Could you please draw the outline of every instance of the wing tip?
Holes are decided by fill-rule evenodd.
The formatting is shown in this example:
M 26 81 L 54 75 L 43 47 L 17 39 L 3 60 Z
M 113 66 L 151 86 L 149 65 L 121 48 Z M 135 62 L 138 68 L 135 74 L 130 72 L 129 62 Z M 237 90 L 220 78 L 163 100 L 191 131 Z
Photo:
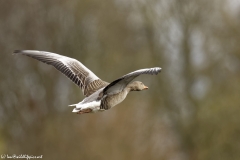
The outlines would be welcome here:
M 13 54 L 21 53 L 23 50 L 14 50 Z
M 35 53 L 33 54 L 41 52 L 45 52 L 45 51 L 31 50 L 14 50 L 13 54 L 23 54 L 30 53 L 32 54 Z M 47 53 L 47 52 L 46 51 L 46 53 Z
M 157 73 L 161 72 L 162 68 L 158 67 L 155 67 L 154 69 L 156 74 L 159 74 Z

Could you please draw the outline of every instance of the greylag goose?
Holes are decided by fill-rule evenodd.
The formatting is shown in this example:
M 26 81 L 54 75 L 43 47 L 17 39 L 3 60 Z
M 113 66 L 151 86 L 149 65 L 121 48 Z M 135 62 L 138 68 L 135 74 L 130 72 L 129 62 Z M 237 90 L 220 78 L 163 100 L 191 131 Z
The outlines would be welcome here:
M 141 91 L 149 88 L 141 82 L 137 81 L 130 83 L 133 79 L 142 74 L 147 74 L 154 75 L 158 74 L 162 69 L 158 67 L 137 70 L 133 72 L 127 74 L 121 77 L 110 83 L 104 81 L 99 78 L 91 71 L 80 62 L 75 59 L 64 56 L 54 53 L 42 51 L 30 50 L 17 50 L 13 52 L 16 54 L 20 54 L 28 56 L 38 60 L 49 65 L 51 65 L 61 72 L 66 76 L 78 86 L 80 87 L 85 97 L 82 101 L 76 104 L 68 105 L 71 106 L 75 106 L 72 112 L 77 112 L 78 114 L 98 112 L 107 110 L 113 107 L 122 102 L 130 91 Z

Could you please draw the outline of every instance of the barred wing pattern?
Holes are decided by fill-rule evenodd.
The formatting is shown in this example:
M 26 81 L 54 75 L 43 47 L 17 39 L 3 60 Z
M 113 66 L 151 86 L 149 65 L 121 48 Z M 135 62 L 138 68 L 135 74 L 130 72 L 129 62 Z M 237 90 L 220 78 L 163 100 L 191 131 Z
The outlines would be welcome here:
M 161 68 L 157 67 L 153 68 L 150 68 L 137 70 L 133 72 L 127 74 L 116 80 L 112 82 L 107 86 L 105 87 L 103 91 L 103 95 L 109 95 L 116 94 L 120 92 L 135 78 L 142 74 L 144 74 L 157 75 L 161 70 Z
M 42 51 L 30 50 L 17 50 L 13 52 L 16 54 L 20 54 L 28 56 L 38 60 L 49 65 L 51 65 L 61 72 L 71 80 L 82 89 L 83 94 L 87 97 L 99 89 L 104 87 L 108 85 L 108 83 L 100 79 L 91 71 L 80 62 L 75 59 L 64 56 L 54 53 Z

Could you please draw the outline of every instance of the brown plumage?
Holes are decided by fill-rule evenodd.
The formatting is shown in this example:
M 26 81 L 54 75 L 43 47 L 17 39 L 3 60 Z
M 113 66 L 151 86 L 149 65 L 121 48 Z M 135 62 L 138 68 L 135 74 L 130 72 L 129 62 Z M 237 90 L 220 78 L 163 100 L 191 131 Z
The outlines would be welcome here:
M 104 81 L 99 78 L 91 71 L 80 62 L 75 59 L 64 56 L 54 53 L 41 51 L 29 50 L 17 50 L 13 53 L 20 54 L 28 56 L 38 60 L 42 62 L 54 66 L 58 70 L 66 76 L 78 86 L 80 87 L 83 93 L 86 97 L 85 99 L 77 104 L 69 105 L 71 106 L 75 106 L 73 112 L 76 112 L 80 114 L 85 113 L 89 113 L 108 110 L 113 107 L 122 102 L 130 91 L 141 91 L 149 88 L 141 82 L 137 81 L 130 83 L 133 79 L 142 74 L 147 74 L 154 75 L 158 74 L 162 69 L 158 67 L 152 68 L 142 69 L 132 72 L 121 77 L 110 83 Z

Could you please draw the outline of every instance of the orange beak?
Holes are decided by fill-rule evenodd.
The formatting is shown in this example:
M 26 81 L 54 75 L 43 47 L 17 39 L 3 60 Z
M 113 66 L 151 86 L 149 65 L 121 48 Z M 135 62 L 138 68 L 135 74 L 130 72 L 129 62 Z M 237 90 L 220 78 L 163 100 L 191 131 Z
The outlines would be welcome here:
M 145 85 L 143 89 L 145 90 L 148 89 L 147 85 L 146 87 Z

